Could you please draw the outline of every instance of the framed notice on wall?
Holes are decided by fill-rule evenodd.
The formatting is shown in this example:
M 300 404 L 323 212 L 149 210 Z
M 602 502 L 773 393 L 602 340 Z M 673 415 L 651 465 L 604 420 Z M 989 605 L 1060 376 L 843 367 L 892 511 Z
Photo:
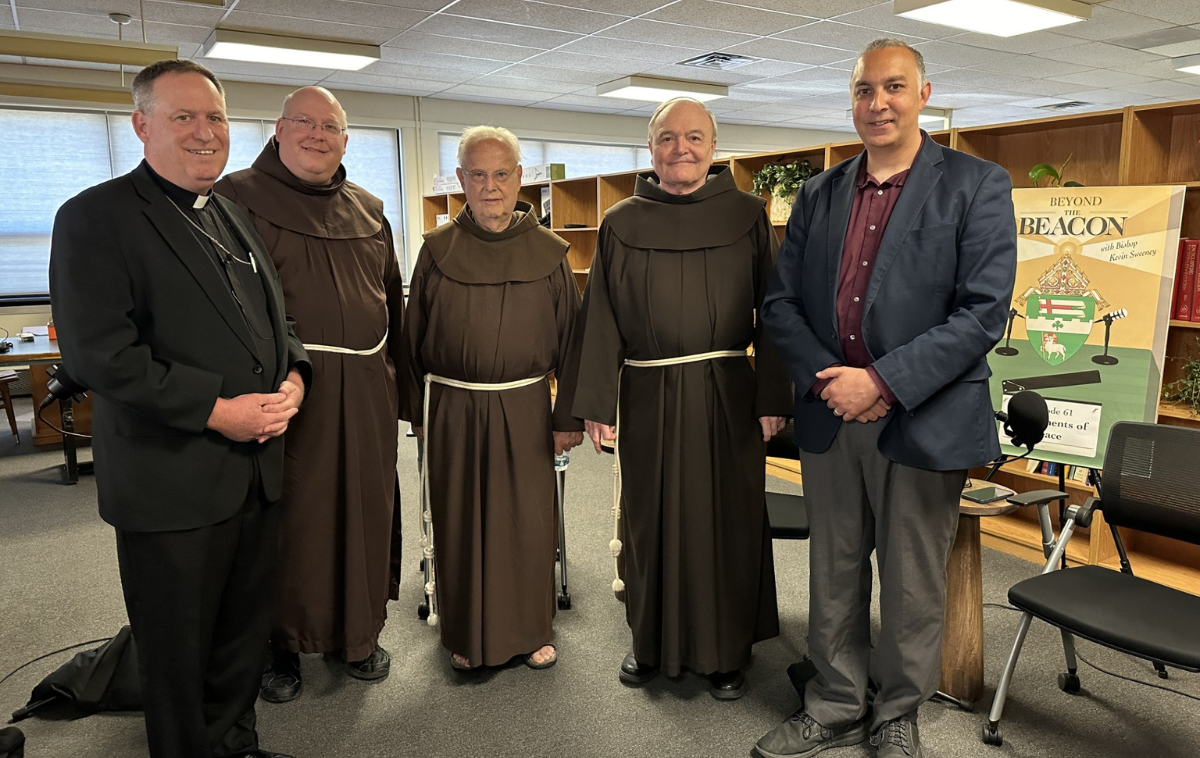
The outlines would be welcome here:
M 1012 395 L 1022 390 L 1034 390 L 1047 399 L 1051 422 L 1034 455 L 1041 460 L 1100 468 L 1110 428 L 1116 421 L 1155 421 L 1157 414 L 1185 188 L 1176 186 L 1019 189 L 1013 191 L 1018 237 L 1018 266 L 1006 337 L 989 355 L 993 403 L 1003 409 Z M 1024 452 L 1005 444 L 1005 453 Z M 997 428 L 1002 444 L 1008 440 Z

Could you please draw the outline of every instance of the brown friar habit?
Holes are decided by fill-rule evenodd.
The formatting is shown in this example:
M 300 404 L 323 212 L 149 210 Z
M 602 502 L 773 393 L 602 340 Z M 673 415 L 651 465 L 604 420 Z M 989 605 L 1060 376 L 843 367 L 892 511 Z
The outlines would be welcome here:
M 557 529 L 552 431 L 579 431 L 583 424 L 570 416 L 570 398 L 561 393 L 552 414 L 549 381 L 501 391 L 464 389 L 431 384 L 426 440 L 442 644 L 474 665 L 500 665 L 519 654 L 532 653 L 551 640 L 555 601 L 553 584 Z M 479 227 L 466 206 L 453 221 L 427 233 L 411 280 L 409 310 L 404 332 L 408 356 L 408 411 L 415 427 L 423 424 L 424 374 L 473 383 L 506 383 L 557 372 L 572 334 L 580 298 L 567 257 L 567 242 L 538 225 L 530 204 L 521 202 L 508 229 L 494 233 Z
M 771 545 L 765 511 L 765 449 L 758 416 L 791 416 L 791 391 L 787 373 L 754 317 L 773 271 L 776 240 L 761 199 L 738 190 L 727 167 L 713 167 L 704 186 L 687 195 L 664 192 L 652 171 L 638 176 L 634 195 L 606 212 L 586 289 L 579 325 L 580 363 L 565 380 L 575 380 L 574 416 L 612 425 L 617 421 L 618 383 L 626 615 L 633 634 L 633 651 L 638 663 L 659 666 L 670 676 L 685 668 L 701 674 L 738 670 L 749 664 L 752 644 L 779 634 Z M 622 368 L 622 361 L 664 359 L 721 350 L 744 350 L 754 343 L 755 367 L 745 358 L 720 358 L 676 366 Z
M 381 200 L 347 180 L 343 166 L 326 186 L 308 186 L 286 170 L 272 138 L 250 169 L 236 172 L 219 181 L 215 189 L 239 204 L 251 217 L 274 261 L 282 282 L 287 312 L 296 318 L 295 331 L 304 343 L 364 350 L 375 348 L 388 335 L 385 347 L 372 355 L 349 355 L 310 349 L 314 378 L 299 413 L 290 421 L 285 440 L 285 463 L 275 609 L 275 639 L 293 651 L 309 653 L 343 651 L 347 660 L 363 660 L 374 650 L 385 619 L 390 583 L 394 592 L 393 513 L 399 509 L 396 481 L 397 438 L 400 396 L 396 367 L 402 363 L 403 281 Z

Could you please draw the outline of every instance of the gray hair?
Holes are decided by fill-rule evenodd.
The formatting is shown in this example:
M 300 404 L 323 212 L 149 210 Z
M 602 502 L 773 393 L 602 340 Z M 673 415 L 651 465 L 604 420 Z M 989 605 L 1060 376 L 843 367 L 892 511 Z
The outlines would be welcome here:
M 500 143 L 507 149 L 518 164 L 522 159 L 518 138 L 510 131 L 504 128 L 484 125 L 465 128 L 460 138 L 457 150 L 457 162 L 460 167 L 464 167 L 467 158 L 475 147 L 481 143 L 491 141 Z
M 856 61 L 850 81 L 850 86 L 852 91 L 861 73 L 863 65 L 863 58 L 869 53 L 888 48 L 902 48 L 908 50 L 914 57 L 918 74 L 918 88 L 922 88 L 927 81 L 925 63 L 922 53 L 904 41 L 894 38 L 880 38 L 871 42 L 863 48 Z
M 687 97 L 675 97 L 661 103 L 653 113 L 648 124 L 648 141 L 653 142 L 654 138 L 654 130 L 656 123 L 670 107 L 680 103 L 690 103 L 698 106 L 703 109 L 706 114 L 710 119 L 713 131 L 713 140 L 716 141 L 718 128 L 716 117 L 708 107 L 701 101 Z
M 222 84 L 212 72 L 202 65 L 188 59 L 169 59 L 156 62 L 142 69 L 136 76 L 132 84 L 132 93 L 135 109 L 147 115 L 153 110 L 155 103 L 153 88 L 155 80 L 164 75 L 173 74 L 195 73 L 203 76 L 211 82 L 224 100 L 225 93 Z

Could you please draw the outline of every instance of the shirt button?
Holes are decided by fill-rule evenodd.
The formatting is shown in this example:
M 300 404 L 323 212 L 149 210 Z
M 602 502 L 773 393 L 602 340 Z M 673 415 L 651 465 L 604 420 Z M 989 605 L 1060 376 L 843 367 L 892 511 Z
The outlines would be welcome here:
M 863 260 L 862 264 L 864 267 L 868 265 L 868 261 Z
M 874 225 L 870 225 L 869 228 L 869 230 L 873 230 L 872 231 L 876 229 L 876 226 Z
M 883 190 L 881 189 L 880 188 L 877 192 L 877 195 L 881 195 L 883 194 Z
M 850 340 L 854 340 L 856 339 L 855 335 L 852 334 L 848 336 Z
M 263 372 L 263 368 L 261 365 L 257 364 L 253 367 L 253 373 L 257 374 L 261 374 Z
M 853 302 L 857 302 L 856 303 L 860 301 L 860 298 L 856 296 L 856 297 L 853 298 Z

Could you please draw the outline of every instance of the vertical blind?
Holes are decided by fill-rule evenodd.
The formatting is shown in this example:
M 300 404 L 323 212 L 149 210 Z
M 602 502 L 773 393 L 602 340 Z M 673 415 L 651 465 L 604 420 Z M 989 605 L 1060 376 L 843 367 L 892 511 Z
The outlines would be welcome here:
M 18 296 L 45 296 L 48 292 L 48 265 L 53 218 L 61 204 L 86 188 L 131 171 L 143 158 L 143 146 L 131 127 L 129 114 L 11 109 L 0 109 L 0 250 L 0 298 Z M 351 127 L 344 163 L 350 179 L 382 199 L 404 271 L 408 270 L 404 254 L 399 133 L 395 129 Z M 230 120 L 230 154 L 225 173 L 249 167 L 273 132 L 275 122 L 252 120 Z

